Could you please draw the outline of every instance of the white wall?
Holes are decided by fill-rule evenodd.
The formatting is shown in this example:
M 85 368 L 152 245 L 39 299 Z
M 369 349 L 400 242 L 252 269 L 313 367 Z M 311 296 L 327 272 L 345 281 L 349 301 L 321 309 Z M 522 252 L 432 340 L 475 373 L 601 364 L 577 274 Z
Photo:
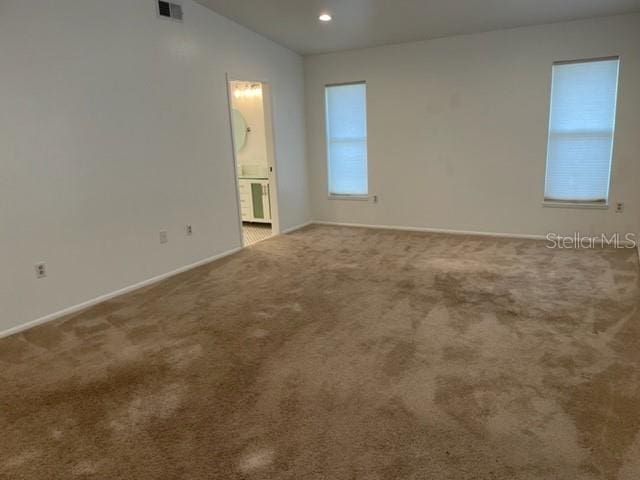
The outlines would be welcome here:
M 225 73 L 270 81 L 273 91 L 281 225 L 283 230 L 309 220 L 303 104 L 303 62 L 298 56 L 188 0 L 183 2 L 185 20 L 183 24 L 157 18 L 153 0 L 67 0 L 45 1 L 3 0 L 0 4 L 0 232 L 0 332 L 85 301 L 240 246 Z M 47 262 L 48 278 L 35 279 L 34 263 Z M 168 230 L 170 243 L 161 246 L 157 237 L 161 230 Z M 193 224 L 194 236 L 185 236 L 185 224 Z
M 640 176 L 640 15 L 631 15 L 501 31 L 309 57 L 305 59 L 308 151 L 313 220 L 533 235 L 542 235 L 548 232 L 637 232 L 640 227 L 640 191 L 637 187 Z M 617 215 L 613 210 L 592 210 L 542 207 L 548 124 L 551 67 L 554 61 L 618 55 L 622 56 L 619 99 L 610 202 L 626 201 L 626 212 Z M 366 80 L 367 84 L 369 169 L 370 193 L 380 195 L 380 203 L 327 199 L 324 123 L 324 84 Z

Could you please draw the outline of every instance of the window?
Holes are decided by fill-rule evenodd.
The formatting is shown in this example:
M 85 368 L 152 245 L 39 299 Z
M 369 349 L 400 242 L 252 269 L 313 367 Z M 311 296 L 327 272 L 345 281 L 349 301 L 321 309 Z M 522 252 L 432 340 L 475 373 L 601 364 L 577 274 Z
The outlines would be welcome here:
M 345 196 L 366 196 L 368 192 L 367 163 L 366 92 L 366 85 L 362 83 L 341 85 L 327 86 L 325 91 L 326 109 L 326 127 L 328 170 L 328 186 L 330 195 Z
M 551 101 L 545 189 L 545 201 L 607 205 L 608 199 L 614 131 L 619 61 L 618 57 L 593 60 L 557 63 L 553 65 Z

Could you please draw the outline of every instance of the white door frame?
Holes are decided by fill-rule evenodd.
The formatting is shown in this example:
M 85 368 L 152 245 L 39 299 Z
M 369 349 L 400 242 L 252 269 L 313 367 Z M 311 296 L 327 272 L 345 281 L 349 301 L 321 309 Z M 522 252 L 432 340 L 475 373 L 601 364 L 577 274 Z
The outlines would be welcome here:
M 250 76 L 234 75 L 227 72 L 226 79 L 229 123 L 232 146 L 232 154 L 234 179 L 236 194 L 236 204 L 238 219 L 238 224 L 241 246 L 246 247 L 245 243 L 242 224 L 242 216 L 240 198 L 237 163 L 235 143 L 233 132 L 232 112 L 233 104 L 233 93 L 231 83 L 234 81 L 248 82 L 261 84 L 264 114 L 265 118 L 265 131 L 267 146 L 267 160 L 269 172 L 269 181 L 272 234 L 274 236 L 280 233 L 279 205 L 278 198 L 277 167 L 273 105 L 271 85 L 269 81 L 264 79 L 254 79 Z

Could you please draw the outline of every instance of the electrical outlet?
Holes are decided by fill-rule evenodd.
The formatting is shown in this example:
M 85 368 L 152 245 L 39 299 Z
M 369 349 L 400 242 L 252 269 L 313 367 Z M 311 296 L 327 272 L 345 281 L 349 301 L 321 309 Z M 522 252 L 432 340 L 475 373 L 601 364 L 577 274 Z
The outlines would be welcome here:
M 373 203 L 376 203 L 376 205 L 379 201 L 379 197 L 378 195 L 374 195 L 373 198 Z
M 186 225 L 186 234 L 187 236 L 191 236 L 193 234 L 193 230 L 192 225 Z
M 616 213 L 622 213 L 624 210 L 624 202 L 617 202 L 616 205 Z
M 164 244 L 168 243 L 168 233 L 165 231 L 161 231 L 159 235 L 160 240 L 160 244 Z
M 46 264 L 44 263 L 40 263 L 35 265 L 36 277 L 39 279 L 44 278 L 47 276 L 46 269 Z

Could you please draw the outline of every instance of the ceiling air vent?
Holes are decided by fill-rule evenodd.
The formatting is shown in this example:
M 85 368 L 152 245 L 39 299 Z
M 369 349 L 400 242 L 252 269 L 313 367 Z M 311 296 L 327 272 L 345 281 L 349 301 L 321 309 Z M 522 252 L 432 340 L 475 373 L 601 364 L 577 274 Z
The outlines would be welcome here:
M 183 20 L 183 15 L 182 6 L 178 3 L 166 1 L 158 0 L 158 15 L 161 17 L 174 20 L 181 21 Z

